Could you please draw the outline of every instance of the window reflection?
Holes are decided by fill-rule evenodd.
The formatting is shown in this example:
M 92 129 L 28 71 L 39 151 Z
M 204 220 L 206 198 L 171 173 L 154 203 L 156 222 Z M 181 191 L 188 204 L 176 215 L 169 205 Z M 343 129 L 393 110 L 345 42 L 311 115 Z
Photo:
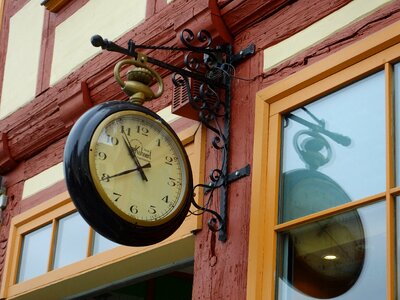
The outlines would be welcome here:
M 54 260 L 54 269 L 64 266 L 85 258 L 87 255 L 87 249 L 89 234 L 89 226 L 77 212 L 70 215 L 59 220 L 58 225 L 57 234 L 55 255 Z
M 345 203 L 385 191 L 385 97 L 384 72 L 379 72 L 344 88 L 304 107 L 296 110 L 284 116 L 282 147 L 282 155 L 280 207 L 280 217 L 281 223 L 287 221 Z
M 94 236 L 92 253 L 93 255 L 96 254 L 112 249 L 119 245 L 119 244 L 116 243 L 102 236 L 96 232 L 94 232 Z
M 292 300 L 305 300 L 334 298 L 339 300 L 369 299 L 373 300 L 386 298 L 386 259 L 385 202 L 361 208 L 356 211 L 351 211 L 293 229 L 280 235 L 279 242 L 280 264 L 278 268 L 279 274 L 278 299 Z
M 48 271 L 49 258 L 51 238 L 52 228 L 52 223 L 39 229 L 25 235 L 23 239 L 22 252 L 20 257 L 19 270 L 18 275 L 17 282 L 21 282 L 32 278 L 45 273 Z

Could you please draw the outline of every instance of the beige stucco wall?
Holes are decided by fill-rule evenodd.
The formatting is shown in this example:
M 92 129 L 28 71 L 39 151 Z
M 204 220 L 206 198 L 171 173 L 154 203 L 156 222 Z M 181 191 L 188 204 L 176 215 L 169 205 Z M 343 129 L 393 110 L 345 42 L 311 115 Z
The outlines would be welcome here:
M 5 63 L 4 77 L 2 89 L 0 108 L 0 118 L 3 118 L 29 102 L 35 97 L 38 74 L 44 16 L 44 9 L 37 0 L 31 0 L 10 19 L 10 25 L 7 52 Z
M 53 85 L 66 76 L 96 54 L 102 50 L 94 47 L 90 44 L 90 38 L 97 33 L 110 40 L 114 40 L 138 24 L 145 19 L 146 7 L 146 0 L 120 0 L 116 1 L 104 0 L 91 0 L 74 14 L 58 26 L 55 31 L 55 41 L 53 58 L 51 72 L 50 84 Z

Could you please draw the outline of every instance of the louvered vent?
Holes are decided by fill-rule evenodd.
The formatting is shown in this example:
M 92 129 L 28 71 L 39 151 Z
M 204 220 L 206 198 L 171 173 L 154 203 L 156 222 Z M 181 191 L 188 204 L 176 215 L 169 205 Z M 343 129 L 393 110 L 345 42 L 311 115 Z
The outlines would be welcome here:
M 198 120 L 199 118 L 198 116 L 199 112 L 193 108 L 189 102 L 189 100 L 186 85 L 182 85 L 180 86 L 174 86 L 173 94 L 172 107 L 172 113 L 176 114 L 189 119 Z M 189 79 L 189 83 L 191 91 L 193 97 L 199 95 L 199 90 L 201 82 L 193 79 Z

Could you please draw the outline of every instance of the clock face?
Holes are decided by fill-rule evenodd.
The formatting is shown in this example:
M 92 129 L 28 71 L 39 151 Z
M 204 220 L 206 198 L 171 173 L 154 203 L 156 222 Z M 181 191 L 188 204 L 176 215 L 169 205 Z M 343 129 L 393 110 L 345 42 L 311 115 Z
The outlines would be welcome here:
M 192 201 L 193 180 L 189 161 L 183 146 L 171 127 L 159 116 L 145 107 L 122 101 L 110 101 L 95 106 L 82 115 L 72 128 L 65 145 L 64 154 L 64 168 L 67 187 L 71 198 L 80 214 L 96 231 L 114 242 L 130 246 L 146 246 L 162 241 L 175 232 L 187 216 Z
M 121 111 L 108 116 L 99 124 L 92 137 L 89 150 L 89 162 L 90 172 L 94 183 L 101 197 L 110 209 L 127 221 L 142 226 L 153 226 L 163 224 L 172 218 L 180 211 L 188 194 L 187 183 L 188 167 L 184 158 L 184 154 L 178 145 L 175 136 L 160 122 L 149 115 L 139 111 Z

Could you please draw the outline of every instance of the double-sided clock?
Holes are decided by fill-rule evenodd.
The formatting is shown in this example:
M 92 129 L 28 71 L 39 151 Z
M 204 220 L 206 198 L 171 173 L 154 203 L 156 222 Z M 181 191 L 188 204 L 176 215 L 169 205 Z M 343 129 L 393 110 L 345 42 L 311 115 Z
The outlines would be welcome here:
M 96 231 L 112 241 L 129 246 L 142 246 L 156 243 L 170 236 L 183 222 L 188 212 L 191 202 L 193 184 L 190 164 L 184 148 L 174 131 L 160 116 L 143 106 L 123 101 L 110 101 L 94 107 L 85 113 L 72 128 L 67 140 L 64 153 L 64 167 L 67 186 L 72 199 L 81 215 Z

